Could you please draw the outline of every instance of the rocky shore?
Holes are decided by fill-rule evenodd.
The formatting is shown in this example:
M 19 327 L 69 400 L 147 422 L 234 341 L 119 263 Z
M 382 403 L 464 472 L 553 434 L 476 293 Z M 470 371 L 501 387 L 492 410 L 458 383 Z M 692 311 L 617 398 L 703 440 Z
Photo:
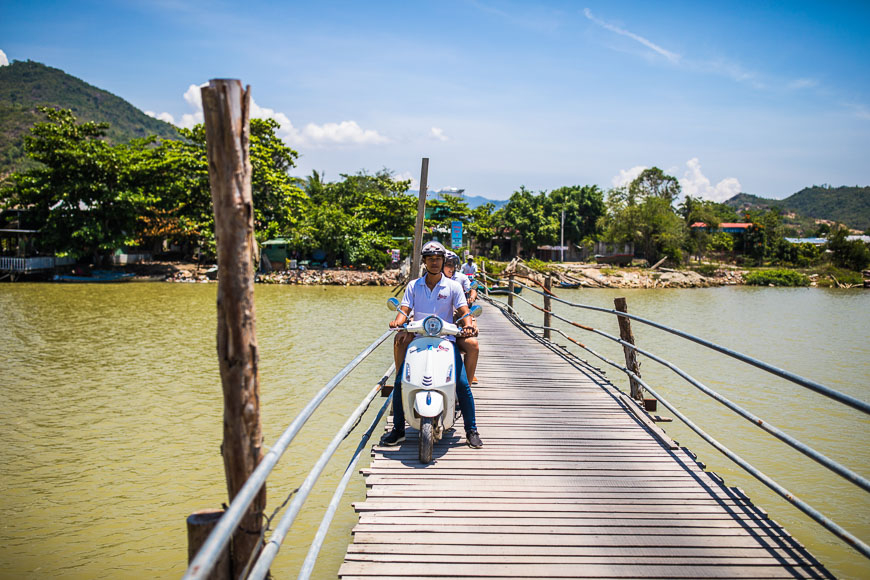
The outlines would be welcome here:
M 592 264 L 568 264 L 560 267 L 555 271 L 556 278 L 564 284 L 587 288 L 692 288 L 743 284 L 743 275 L 746 271 L 724 269 L 715 271 L 711 276 L 704 276 L 695 271 L 687 270 L 628 268 L 615 268 Z M 397 286 L 402 279 L 399 269 L 380 272 L 343 269 L 325 269 L 321 270 L 290 270 L 257 275 L 256 282 L 266 284 L 324 285 L 354 286 Z M 180 283 L 206 283 L 214 280 L 214 275 L 209 268 L 191 264 L 176 263 L 162 265 L 166 281 Z M 543 284 L 543 275 L 519 266 L 516 274 L 534 278 Z M 149 274 L 154 277 L 153 269 Z

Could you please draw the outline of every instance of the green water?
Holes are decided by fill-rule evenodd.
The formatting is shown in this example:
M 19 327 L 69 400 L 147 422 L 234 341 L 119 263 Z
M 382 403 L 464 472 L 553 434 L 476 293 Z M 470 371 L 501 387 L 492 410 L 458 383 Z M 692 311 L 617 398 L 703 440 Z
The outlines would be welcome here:
M 215 285 L 151 284 L 97 285 L 0 284 L 0 470 L 0 576 L 7 578 L 180 578 L 186 566 L 185 516 L 199 509 L 219 507 L 226 495 L 220 454 L 222 399 L 215 349 Z M 612 308 L 613 296 L 626 295 L 631 312 L 671 324 L 870 401 L 870 344 L 865 337 L 870 321 L 870 292 L 811 289 L 719 288 L 715 289 L 640 291 L 561 291 L 564 298 Z M 383 331 L 390 316 L 383 304 L 390 291 L 385 288 L 257 286 L 256 297 L 264 432 L 267 446 L 277 438 L 316 391 Z M 637 343 L 668 358 L 713 388 L 866 477 L 870 475 L 870 421 L 832 401 L 681 340 L 635 324 Z M 859 537 L 870 541 L 870 503 L 866 495 L 722 408 L 650 360 L 642 366 L 643 377 L 724 443 Z M 839 576 L 857 578 L 870 576 L 866 561 L 675 422 L 664 428 L 730 484 L 740 486 Z M 268 486 L 270 512 L 299 484 L 328 441 L 390 361 L 390 351 L 382 347 L 330 396 L 285 454 Z M 355 434 L 342 446 L 301 513 L 273 567 L 276 577 L 295 577 L 324 509 L 356 443 Z M 364 483 L 359 475 L 353 479 L 320 557 L 315 578 L 335 578 L 356 519 L 350 502 L 364 499 Z M 556 312 L 616 334 L 614 317 L 556 306 Z M 573 328 L 571 335 L 617 361 L 622 351 Z M 522 304 L 524 316 L 538 323 L 541 314 Z M 607 374 L 621 386 L 624 382 L 615 369 Z M 367 425 L 376 412 L 373 407 L 361 423 Z

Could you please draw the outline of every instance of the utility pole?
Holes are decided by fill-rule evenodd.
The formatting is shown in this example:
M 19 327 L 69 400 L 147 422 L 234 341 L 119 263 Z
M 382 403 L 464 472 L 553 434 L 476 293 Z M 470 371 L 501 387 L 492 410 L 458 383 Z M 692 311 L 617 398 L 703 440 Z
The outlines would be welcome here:
M 561 212 L 561 224 L 560 247 L 560 261 L 564 263 L 564 230 L 565 212 L 564 207 Z
M 419 192 L 418 206 L 414 240 L 413 253 L 411 259 L 411 268 L 408 279 L 412 280 L 420 276 L 422 240 L 426 200 L 429 158 L 422 158 L 421 174 Z

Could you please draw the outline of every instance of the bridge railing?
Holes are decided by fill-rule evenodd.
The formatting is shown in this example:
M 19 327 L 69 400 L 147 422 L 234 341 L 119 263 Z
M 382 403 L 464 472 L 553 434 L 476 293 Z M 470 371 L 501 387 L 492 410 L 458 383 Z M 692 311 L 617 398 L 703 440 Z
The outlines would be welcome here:
M 639 384 L 667 408 L 689 428 L 739 466 L 822 526 L 854 548 L 866 558 L 870 558 L 870 546 L 815 509 L 711 436 L 682 413 L 632 370 L 613 361 L 565 333 L 562 329 L 551 326 L 550 319 L 555 318 L 575 327 L 615 342 L 666 367 L 704 393 L 758 427 L 769 433 L 837 475 L 858 486 L 866 492 L 870 492 L 870 481 L 826 456 L 741 407 L 707 386 L 667 360 L 603 330 L 584 325 L 555 313 L 550 306 L 553 301 L 575 308 L 602 312 L 624 317 L 675 335 L 751 365 L 764 371 L 814 391 L 870 415 L 870 404 L 854 397 L 731 349 L 657 322 L 616 310 L 572 302 L 557 297 L 546 286 L 539 289 L 519 281 L 511 275 L 507 288 L 507 302 L 486 294 L 486 299 L 507 313 L 523 327 L 545 331 L 543 338 L 535 334 L 539 340 L 547 340 L 553 331 L 602 361 L 622 371 L 633 381 Z M 524 321 L 512 304 L 517 298 L 544 313 L 545 321 L 543 326 Z M 516 287 L 528 290 L 543 297 L 545 306 L 538 306 L 514 291 Z M 486 282 L 503 282 L 486 275 Z
M 190 564 L 183 579 L 207 578 L 217 562 L 251 503 L 290 444 L 320 404 L 355 368 L 394 333 L 388 330 L 360 353 L 326 384 L 308 403 L 286 429 L 258 465 L 231 503 Z M 340 444 L 356 426 L 394 370 L 392 363 L 376 385 L 364 398 L 330 442 L 303 482 L 279 508 L 288 508 L 267 541 L 261 536 L 263 549 L 254 550 L 251 561 L 238 578 L 264 578 L 290 528 L 317 480 Z M 386 400 L 360 441 L 334 494 L 299 574 L 300 580 L 309 578 L 331 522 L 357 461 L 392 399 L 391 395 Z

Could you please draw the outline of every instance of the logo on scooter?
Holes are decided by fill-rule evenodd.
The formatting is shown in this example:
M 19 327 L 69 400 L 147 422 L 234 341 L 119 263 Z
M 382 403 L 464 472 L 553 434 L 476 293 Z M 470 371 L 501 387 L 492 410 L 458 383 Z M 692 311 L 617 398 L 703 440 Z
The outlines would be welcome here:
M 440 351 L 449 352 L 449 348 L 446 345 L 440 344 L 438 346 L 438 351 Z

